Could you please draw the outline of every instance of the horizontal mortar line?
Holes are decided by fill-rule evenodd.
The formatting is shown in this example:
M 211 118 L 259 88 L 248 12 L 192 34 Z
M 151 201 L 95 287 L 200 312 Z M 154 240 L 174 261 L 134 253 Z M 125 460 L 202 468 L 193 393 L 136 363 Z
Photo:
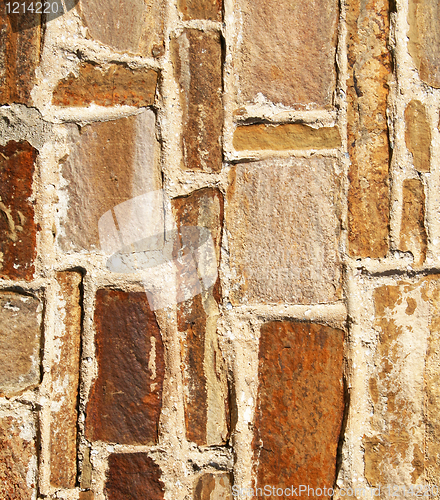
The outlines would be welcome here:
M 244 111 L 243 115 L 235 115 L 233 118 L 235 124 L 241 126 L 250 121 L 251 123 L 264 121 L 266 120 L 270 123 L 287 123 L 298 122 L 306 124 L 313 124 L 317 122 L 322 122 L 324 126 L 331 124 L 335 126 L 338 116 L 336 111 L 311 110 L 305 111 L 290 110 L 274 111 L 271 109 L 266 111 L 260 106 L 246 106 L 248 107 L 243 107 Z
M 58 122 L 56 123 L 84 122 L 88 122 L 104 120 L 109 120 L 127 117 L 140 113 L 146 107 L 137 107 L 124 105 L 122 106 L 117 105 L 109 107 L 92 104 L 87 107 L 70 107 L 50 106 L 44 110 L 43 118 L 47 121 Z
M 26 291 L 33 292 L 43 288 L 47 288 L 51 283 L 51 279 L 47 278 L 38 278 L 31 281 L 19 280 L 12 280 L 0 279 L 0 290 L 20 289 Z
M 242 161 L 255 161 L 269 159 L 297 157 L 298 158 L 307 158 L 319 156 L 323 156 L 333 158 L 338 158 L 340 154 L 340 148 L 336 149 L 324 149 L 316 150 L 318 149 L 298 150 L 262 150 L 254 151 L 232 152 L 225 152 L 225 157 L 227 161 L 234 163 Z
M 14 405 L 16 405 L 33 408 L 38 404 L 40 395 L 34 390 L 27 390 L 18 395 L 9 397 L 1 396 L 0 399 L 0 412 L 6 410 Z
M 440 273 L 440 263 L 425 265 L 415 268 L 413 266 L 413 261 L 408 259 L 378 260 L 374 260 L 366 261 L 365 259 L 357 260 L 346 257 L 344 264 L 348 266 L 352 272 L 360 271 L 361 273 L 356 276 L 382 277 L 395 275 L 398 276 L 406 276 L 410 277 L 417 276 L 421 276 Z
M 179 29 L 194 29 L 211 31 L 215 30 L 216 31 L 223 31 L 223 23 L 218 21 L 204 20 L 189 20 L 183 21 L 178 22 L 175 26 L 175 32 Z

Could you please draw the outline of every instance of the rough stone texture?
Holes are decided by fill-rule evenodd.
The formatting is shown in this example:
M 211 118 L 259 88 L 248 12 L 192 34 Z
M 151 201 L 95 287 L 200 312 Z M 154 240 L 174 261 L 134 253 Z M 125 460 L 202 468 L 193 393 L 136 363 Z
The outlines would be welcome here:
M 423 182 L 419 179 L 410 179 L 403 182 L 403 205 L 400 235 L 400 244 L 399 249 L 403 251 L 408 251 L 412 253 L 414 257 L 414 265 L 422 265 L 426 257 L 427 245 L 427 236 L 425 228 L 425 196 Z
M 0 278 L 19 279 L 31 280 L 34 272 L 34 261 L 36 254 L 36 238 L 37 226 L 34 221 L 34 206 L 32 200 L 32 184 L 37 152 L 28 142 L 18 142 L 10 141 L 4 147 L 0 147 Z
M 314 488 L 334 485 L 336 471 L 336 455 L 344 412 L 343 363 L 344 331 L 316 324 L 295 322 L 279 322 L 266 323 L 261 329 L 259 357 L 259 390 L 255 426 L 256 432 L 253 445 L 255 452 L 257 486 L 272 485 L 284 488 L 303 484 Z
M 62 175 L 67 183 L 64 191 L 68 198 L 67 212 L 61 221 L 61 229 L 58 240 L 63 251 L 99 249 L 98 221 L 103 214 L 117 205 L 136 196 L 161 188 L 161 178 L 158 158 L 159 148 L 155 135 L 155 117 L 153 111 L 147 110 L 138 115 L 111 121 L 88 125 L 79 132 L 76 126 L 70 128 L 71 145 L 71 153 L 62 166 Z
M 438 2 L 429 0 L 409 0 L 409 13 L 408 20 L 410 27 L 408 34 L 409 38 L 408 48 L 419 74 L 421 80 L 436 88 L 440 88 L 440 5 Z
M 420 172 L 430 172 L 430 166 L 431 132 L 424 105 L 420 101 L 412 100 L 406 108 L 405 113 L 406 130 L 405 135 L 406 145 L 413 157 L 414 167 Z
M 220 171 L 222 164 L 222 150 L 221 139 L 223 123 L 222 84 L 222 52 L 220 36 L 219 32 L 210 32 L 206 33 L 193 29 L 189 29 L 172 42 L 172 50 L 171 55 L 176 77 L 180 86 L 180 102 L 183 114 L 183 128 L 182 143 L 184 158 L 184 168 L 191 170 Z
M 54 342 L 56 350 L 55 361 L 51 369 L 52 379 L 52 393 L 54 393 L 51 429 L 51 485 L 60 488 L 72 488 L 76 487 L 77 463 L 76 453 L 77 437 L 77 412 L 81 334 L 81 288 L 82 277 L 80 273 L 74 272 L 59 272 L 56 277 L 60 286 L 58 313 L 61 317 L 59 326 L 56 331 Z
M 0 417 L 0 498 L 7 500 L 26 500 L 36 498 L 36 468 L 37 462 L 35 436 L 35 422 L 30 414 L 28 418 L 9 416 L 4 416 Z
M 80 6 L 81 15 L 91 37 L 122 52 L 128 52 L 156 57 L 163 54 L 163 0 L 132 0 L 128 2 L 113 0 L 107 1 L 104 9 L 102 3 L 97 0 L 81 0 Z
M 226 414 L 226 404 L 228 393 L 224 362 L 218 344 L 216 329 L 219 312 L 218 307 L 220 281 L 218 277 L 216 284 L 201 294 L 178 304 L 178 329 L 183 334 L 182 343 L 182 352 L 184 380 L 186 385 L 185 400 L 186 433 L 189 440 L 201 445 L 223 444 L 227 440 L 229 418 Z M 173 199 L 173 208 L 178 227 L 184 226 L 205 227 L 209 229 L 214 242 L 218 263 L 220 258 L 221 234 L 223 219 L 223 198 L 219 189 L 205 188 L 194 192 L 188 196 Z
M 30 12 L 25 15 L 6 15 L 6 2 L 2 2 L 0 6 L 0 105 L 15 103 L 30 105 L 31 101 L 30 93 L 35 82 L 35 70 L 39 64 L 41 44 L 41 30 L 40 26 L 41 14 L 34 14 Z
M 277 150 L 326 149 L 337 148 L 341 146 L 341 140 L 339 131 L 336 127 L 330 128 L 324 127 L 316 129 L 303 124 L 291 123 L 293 124 L 272 125 L 258 124 L 238 127 L 234 132 L 233 145 L 236 150 Z
M 150 310 L 145 292 L 125 292 L 108 289 L 102 289 L 97 291 L 95 313 L 96 343 L 96 353 L 98 365 L 98 376 L 92 387 L 86 413 L 86 437 L 91 440 L 99 440 L 123 444 L 156 444 L 158 435 L 158 426 L 162 402 L 162 390 L 165 366 L 164 361 L 164 349 L 159 328 L 154 313 Z
M 164 485 L 161 480 L 161 471 L 158 465 L 149 457 L 147 453 L 130 453 L 128 454 L 111 454 L 109 457 L 109 466 L 105 490 L 108 500 L 126 500 L 130 498 L 137 499 L 160 500 L 164 498 Z
M 94 493 L 91 491 L 86 491 L 84 492 L 80 492 L 79 495 L 79 500 L 94 500 Z
M 340 180 L 335 171 L 334 160 L 320 157 L 310 159 L 300 158 L 279 161 L 271 160 L 240 164 L 231 169 L 229 190 L 227 194 L 226 219 L 230 249 L 230 264 L 233 282 L 230 300 L 234 303 L 320 303 L 332 302 L 341 297 L 341 276 L 338 249 L 340 208 Z
M 193 500 L 233 500 L 231 482 L 231 475 L 227 473 L 216 474 L 206 473 L 199 477 L 195 485 Z
M 237 64 L 236 71 L 239 79 L 240 101 L 254 101 L 260 93 L 271 102 L 291 107 L 305 106 L 329 108 L 332 104 L 332 95 L 336 84 L 335 53 L 337 34 L 338 4 L 336 0 L 323 0 L 319 2 L 281 2 L 274 0 L 236 0 L 237 17 L 242 26 L 236 53 Z
M 38 299 L 33 297 L 16 293 L 3 291 L 0 295 L 0 367 L 0 394 L 11 396 L 38 385 L 40 381 L 40 348 L 42 313 L 42 305 Z
M 131 69 L 122 63 L 110 64 L 108 68 L 104 69 L 92 63 L 81 63 L 78 76 L 71 74 L 59 82 L 54 91 L 52 101 L 54 105 L 65 106 L 88 106 L 93 103 L 102 106 L 126 105 L 140 107 L 150 106 L 154 103 L 158 74 L 154 69 Z
M 350 0 L 347 11 L 348 39 L 348 62 L 349 78 L 347 83 L 348 117 L 348 150 L 351 162 L 349 174 L 348 212 L 349 232 L 349 252 L 352 256 L 361 257 L 380 258 L 386 255 L 389 247 L 388 236 L 389 214 L 389 143 L 386 116 L 388 89 L 387 79 L 391 71 L 391 58 L 387 47 L 389 27 L 388 13 L 389 9 L 388 0 L 369 0 L 365 2 L 358 0 Z
M 183 14 L 183 19 L 186 21 L 190 19 L 208 19 L 212 21 L 221 21 L 222 19 L 223 0 L 178 0 L 179 11 Z

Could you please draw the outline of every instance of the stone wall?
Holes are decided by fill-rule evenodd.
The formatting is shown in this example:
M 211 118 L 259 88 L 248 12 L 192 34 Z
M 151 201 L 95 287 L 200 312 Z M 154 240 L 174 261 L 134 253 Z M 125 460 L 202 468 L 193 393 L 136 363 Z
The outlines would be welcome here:
M 0 499 L 127 500 L 225 500 L 266 497 L 355 498 L 440 497 L 440 195 L 440 6 L 434 0 L 278 0 L 79 0 L 48 2 L 50 14 L 39 14 L 25 2 L 14 15 L 6 2 L 0 10 Z

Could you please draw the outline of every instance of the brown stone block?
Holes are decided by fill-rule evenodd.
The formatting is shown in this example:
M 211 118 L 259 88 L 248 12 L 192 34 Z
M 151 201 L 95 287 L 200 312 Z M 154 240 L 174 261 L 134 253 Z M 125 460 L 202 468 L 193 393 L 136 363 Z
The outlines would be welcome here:
M 21 279 L 32 280 L 34 272 L 34 260 L 36 256 L 36 238 L 37 226 L 34 221 L 34 205 L 32 201 L 32 187 L 37 151 L 29 143 L 9 141 L 4 147 L 0 147 L 0 278 L 11 279 Z
M 420 172 L 430 172 L 430 166 L 431 132 L 424 105 L 420 101 L 412 100 L 407 106 L 405 110 L 405 120 L 406 124 L 405 137 L 406 145 L 413 157 L 414 167 Z
M 331 149 L 341 147 L 341 141 L 339 130 L 335 127 L 324 127 L 316 129 L 303 124 L 295 123 L 290 124 L 274 125 L 257 124 L 237 127 L 234 133 L 233 145 L 236 150 L 274 150 Z
M 172 60 L 175 71 L 175 75 L 180 87 L 180 102 L 183 114 L 183 132 L 182 141 L 184 157 L 184 167 L 189 170 L 220 171 L 222 166 L 222 149 L 221 140 L 223 125 L 222 85 L 222 58 L 221 35 L 217 32 L 210 32 L 204 33 L 195 29 L 187 29 L 176 39 L 172 41 Z
M 261 329 L 259 356 L 259 388 L 257 410 L 255 420 L 254 456 L 256 463 L 257 486 L 272 485 L 282 488 L 303 484 L 314 488 L 333 487 L 336 474 L 336 455 L 344 412 L 343 367 L 344 331 L 316 324 L 284 321 L 275 321 L 263 325 Z
M 206 19 L 214 21 L 222 21 L 222 14 L 223 0 L 178 0 L 178 7 L 183 16 L 183 20 L 200 19 Z
M 93 103 L 102 106 L 126 105 L 140 107 L 150 106 L 154 103 L 158 74 L 154 69 L 132 69 L 121 63 L 110 64 L 108 68 L 104 69 L 93 63 L 81 63 L 78 76 L 70 75 L 59 82 L 53 93 L 52 104 L 62 106 L 88 106 Z
M 206 473 L 199 477 L 196 482 L 195 486 L 193 500 L 233 500 L 232 491 L 232 485 L 231 474 L 227 473 L 214 474 L 210 473 Z
M 58 241 L 63 251 L 100 249 L 98 222 L 102 215 L 117 205 L 132 198 L 161 188 L 161 178 L 159 162 L 159 146 L 155 136 L 155 114 L 150 110 L 146 110 L 138 115 L 111 121 L 91 124 L 84 127 L 79 131 L 75 125 L 70 127 L 70 154 L 62 166 L 62 175 L 66 182 L 65 194 L 68 199 L 67 212 L 61 221 L 61 230 Z
M 128 1 L 112 0 L 107 0 L 105 6 L 97 0 L 81 0 L 79 7 L 82 18 L 92 38 L 112 47 L 119 51 L 157 57 L 163 53 L 163 26 L 164 6 L 163 0 L 132 0 Z
M 41 45 L 41 15 L 29 12 L 25 15 L 7 15 L 7 2 L 1 2 L 0 7 L 0 105 L 16 103 L 28 105 L 32 104 L 30 93 L 35 83 L 35 71 L 39 64 Z
M 128 454 L 111 454 L 109 457 L 109 465 L 105 490 L 108 500 L 126 500 L 130 498 L 136 499 L 161 500 L 164 498 L 164 485 L 161 479 L 161 468 L 145 453 L 130 453 Z
M 338 2 L 334 0 L 323 0 L 319 2 L 297 2 L 270 0 L 236 0 L 236 10 L 240 25 L 240 40 L 236 49 L 236 73 L 239 79 L 240 101 L 255 101 L 260 94 L 273 103 L 294 107 L 328 108 L 332 106 L 332 97 L 336 82 L 335 59 L 337 36 Z
M 91 491 L 86 491 L 84 492 L 80 492 L 79 495 L 79 500 L 94 500 L 94 493 Z
M 225 215 L 230 249 L 230 263 L 234 283 L 229 298 L 234 304 L 259 303 L 320 303 L 333 302 L 341 297 L 341 275 L 339 254 L 340 218 L 340 181 L 335 169 L 335 160 L 321 157 L 308 158 L 294 158 L 283 160 L 268 160 L 251 163 L 238 164 L 231 170 Z
M 54 363 L 51 370 L 52 380 L 53 405 L 51 429 L 51 484 L 58 488 L 74 488 L 76 484 L 77 468 L 76 448 L 77 442 L 77 410 L 81 338 L 81 291 L 82 277 L 80 273 L 74 272 L 59 272 L 56 277 L 60 286 L 58 312 L 60 324 L 57 329 L 54 341 L 57 351 Z
M 400 235 L 400 244 L 399 249 L 403 251 L 408 251 L 412 253 L 414 257 L 414 265 L 422 265 L 426 257 L 427 245 L 427 236 L 425 228 L 425 199 L 424 186 L 420 179 L 410 179 L 403 182 L 403 205 Z
M 96 295 L 95 320 L 96 338 L 96 352 L 98 367 L 98 376 L 92 387 L 86 412 L 86 436 L 90 441 L 98 440 L 123 444 L 156 444 L 158 436 L 158 426 L 162 403 L 162 390 L 164 375 L 164 349 L 159 328 L 154 314 L 150 309 L 146 294 L 142 292 L 125 292 L 108 289 L 100 289 Z
M 389 30 L 389 0 L 369 0 L 365 3 L 358 0 L 350 0 L 347 11 L 348 45 L 348 65 L 349 75 L 347 91 L 348 109 L 348 150 L 351 161 L 349 176 L 350 183 L 348 196 L 349 248 L 350 255 L 359 257 L 382 258 L 387 254 L 389 247 L 388 235 L 389 217 L 389 143 L 386 112 L 388 91 L 387 79 L 391 73 L 391 58 L 387 46 Z
M 35 387 L 40 383 L 40 351 L 42 316 L 42 303 L 34 297 L 6 291 L 0 293 L 0 367 L 0 393 L 10 396 Z
M 36 466 L 37 462 L 35 436 L 35 423 L 32 415 L 29 413 L 29 420 L 22 417 L 8 416 L 2 416 L 0 419 L 0 498 L 7 500 L 24 500 L 36 498 Z

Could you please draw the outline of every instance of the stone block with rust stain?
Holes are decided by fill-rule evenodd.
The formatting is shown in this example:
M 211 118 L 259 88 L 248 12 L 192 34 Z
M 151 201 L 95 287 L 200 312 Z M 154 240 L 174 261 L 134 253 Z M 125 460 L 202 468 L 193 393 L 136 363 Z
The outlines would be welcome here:
M 178 0 L 178 7 L 183 16 L 183 20 L 200 19 L 205 19 L 215 21 L 222 21 L 222 16 L 223 0 Z
M 282 489 L 303 484 L 315 488 L 332 487 L 336 477 L 336 456 L 344 412 L 343 362 L 344 344 L 344 331 L 317 324 L 289 321 L 275 321 L 262 325 L 259 352 L 259 389 L 255 422 L 254 455 L 256 486 L 275 485 Z
M 38 152 L 29 143 L 10 141 L 4 147 L 0 147 L 0 267 L 0 278 L 9 279 L 20 279 L 31 280 L 34 273 L 34 262 L 36 255 L 36 236 L 38 227 L 34 220 L 33 183 L 33 177 Z
M 221 170 L 222 164 L 222 147 L 221 140 L 223 125 L 222 83 L 222 58 L 221 35 L 217 32 L 202 32 L 195 29 L 187 29 L 176 39 L 172 40 L 171 47 L 171 55 L 176 77 L 180 88 L 180 103 L 183 114 L 183 124 L 182 141 L 184 168 L 190 170 L 199 170 L 214 172 Z
M 387 47 L 389 32 L 389 0 L 349 0 L 347 11 L 348 47 L 348 68 L 349 74 L 347 91 L 348 109 L 348 150 L 351 162 L 349 173 L 348 212 L 349 233 L 348 234 L 350 256 L 377 258 L 385 257 L 389 248 L 389 213 L 390 209 L 389 192 L 389 142 L 386 113 L 388 92 L 388 79 L 391 73 L 391 57 Z
M 231 474 L 227 473 L 221 473 L 217 474 L 209 473 L 205 473 L 198 478 L 195 484 L 193 500 L 233 500 L 232 491 L 232 483 Z
M 199 445 L 222 445 L 227 439 L 229 423 L 229 417 L 227 408 L 228 392 L 225 367 L 217 336 L 218 303 L 220 299 L 220 281 L 218 276 L 215 284 L 194 297 L 178 304 L 177 309 L 179 331 L 182 336 L 182 353 L 185 390 L 185 407 L 186 433 L 188 440 L 195 442 Z M 203 188 L 183 197 L 176 198 L 171 202 L 179 231 L 182 226 L 191 227 L 203 227 L 209 229 L 213 241 L 218 264 L 220 259 L 221 236 L 223 220 L 223 197 L 220 191 L 214 188 Z
M 95 340 L 98 369 L 98 375 L 93 384 L 86 410 L 85 435 L 91 441 L 98 440 L 122 444 L 156 444 L 158 437 L 158 427 L 162 404 L 162 391 L 165 368 L 164 348 L 159 327 L 154 314 L 150 309 L 145 292 L 126 292 L 110 289 L 100 289 L 97 293 L 94 319 L 96 332 Z
M 405 136 L 406 145 L 413 158 L 414 167 L 420 172 L 430 172 L 431 131 L 425 107 L 419 100 L 412 100 L 407 106 L 405 110 L 405 121 L 406 125 Z

